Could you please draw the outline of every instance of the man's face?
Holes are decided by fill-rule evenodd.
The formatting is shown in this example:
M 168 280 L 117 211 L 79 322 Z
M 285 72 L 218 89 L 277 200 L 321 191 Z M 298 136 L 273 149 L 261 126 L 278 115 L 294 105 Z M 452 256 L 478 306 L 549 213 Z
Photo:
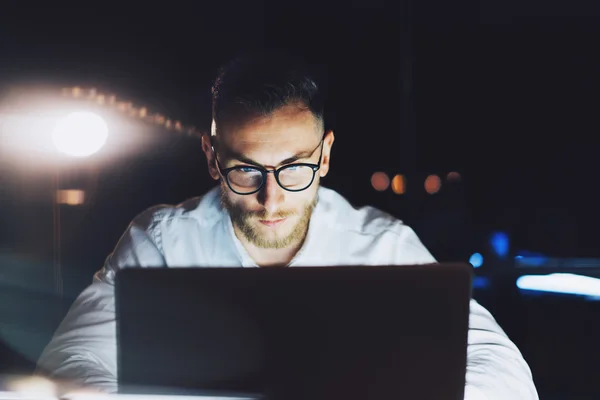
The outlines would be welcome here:
M 276 249 L 296 245 L 304 239 L 316 200 L 320 178 L 326 175 L 329 169 L 330 151 L 334 139 L 333 132 L 327 132 L 322 143 L 323 133 L 315 117 L 309 110 L 292 105 L 282 107 L 267 117 L 259 117 L 219 126 L 218 135 L 213 137 L 217 157 L 222 169 L 238 166 L 260 167 L 270 170 L 286 165 L 297 163 L 319 164 L 319 157 L 322 151 L 320 167 L 312 184 L 305 190 L 298 192 L 287 191 L 278 184 L 273 173 L 269 173 L 261 189 L 254 194 L 242 195 L 233 192 L 222 177 L 217 167 L 215 157 L 207 137 L 203 137 L 203 148 L 207 157 L 211 176 L 216 179 L 221 179 L 222 203 L 229 212 L 237 234 L 241 234 L 246 241 L 260 248 Z

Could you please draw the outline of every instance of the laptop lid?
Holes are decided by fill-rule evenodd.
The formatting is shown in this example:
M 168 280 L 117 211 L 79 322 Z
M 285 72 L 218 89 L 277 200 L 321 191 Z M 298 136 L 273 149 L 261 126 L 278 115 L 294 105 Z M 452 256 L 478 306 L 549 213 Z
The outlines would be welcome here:
M 206 391 L 212 394 L 251 396 L 272 399 L 379 399 L 383 398 L 462 399 L 465 381 L 467 332 L 471 289 L 471 266 L 459 264 L 437 264 L 413 266 L 288 268 L 202 268 L 126 269 L 119 272 L 116 279 L 116 296 L 119 390 L 123 393 L 139 392 Z

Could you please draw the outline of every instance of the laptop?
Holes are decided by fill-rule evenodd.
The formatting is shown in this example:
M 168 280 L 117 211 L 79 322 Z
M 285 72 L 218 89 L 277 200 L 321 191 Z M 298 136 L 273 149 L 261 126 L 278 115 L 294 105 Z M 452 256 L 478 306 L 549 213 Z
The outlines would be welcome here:
M 176 394 L 226 398 L 361 400 L 390 398 L 419 399 L 463 399 L 466 367 L 466 354 L 472 267 L 467 264 L 434 264 L 411 266 L 352 266 L 301 268 L 200 268 L 123 269 L 116 276 L 116 301 L 119 393 Z

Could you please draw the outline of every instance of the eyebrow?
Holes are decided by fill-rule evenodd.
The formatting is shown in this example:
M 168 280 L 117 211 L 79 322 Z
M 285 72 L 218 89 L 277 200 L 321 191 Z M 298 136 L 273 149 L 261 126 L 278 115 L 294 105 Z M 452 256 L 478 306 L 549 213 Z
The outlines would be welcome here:
M 241 154 L 231 151 L 226 151 L 225 154 L 230 160 L 235 160 L 240 161 L 244 163 L 260 167 L 264 167 L 264 165 Z M 297 160 L 310 157 L 315 151 L 303 151 L 298 153 L 291 157 L 285 159 L 280 162 L 277 166 L 279 166 L 295 162 Z

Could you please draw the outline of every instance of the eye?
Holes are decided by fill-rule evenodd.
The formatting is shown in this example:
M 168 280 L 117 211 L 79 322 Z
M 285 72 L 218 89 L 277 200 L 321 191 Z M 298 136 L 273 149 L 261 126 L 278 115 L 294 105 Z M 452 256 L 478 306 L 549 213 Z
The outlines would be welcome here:
M 301 166 L 297 165 L 290 165 L 285 167 L 287 171 L 294 171 L 298 170 Z
M 238 167 L 238 169 L 240 172 L 247 173 L 255 172 L 256 170 L 255 168 L 251 167 Z

